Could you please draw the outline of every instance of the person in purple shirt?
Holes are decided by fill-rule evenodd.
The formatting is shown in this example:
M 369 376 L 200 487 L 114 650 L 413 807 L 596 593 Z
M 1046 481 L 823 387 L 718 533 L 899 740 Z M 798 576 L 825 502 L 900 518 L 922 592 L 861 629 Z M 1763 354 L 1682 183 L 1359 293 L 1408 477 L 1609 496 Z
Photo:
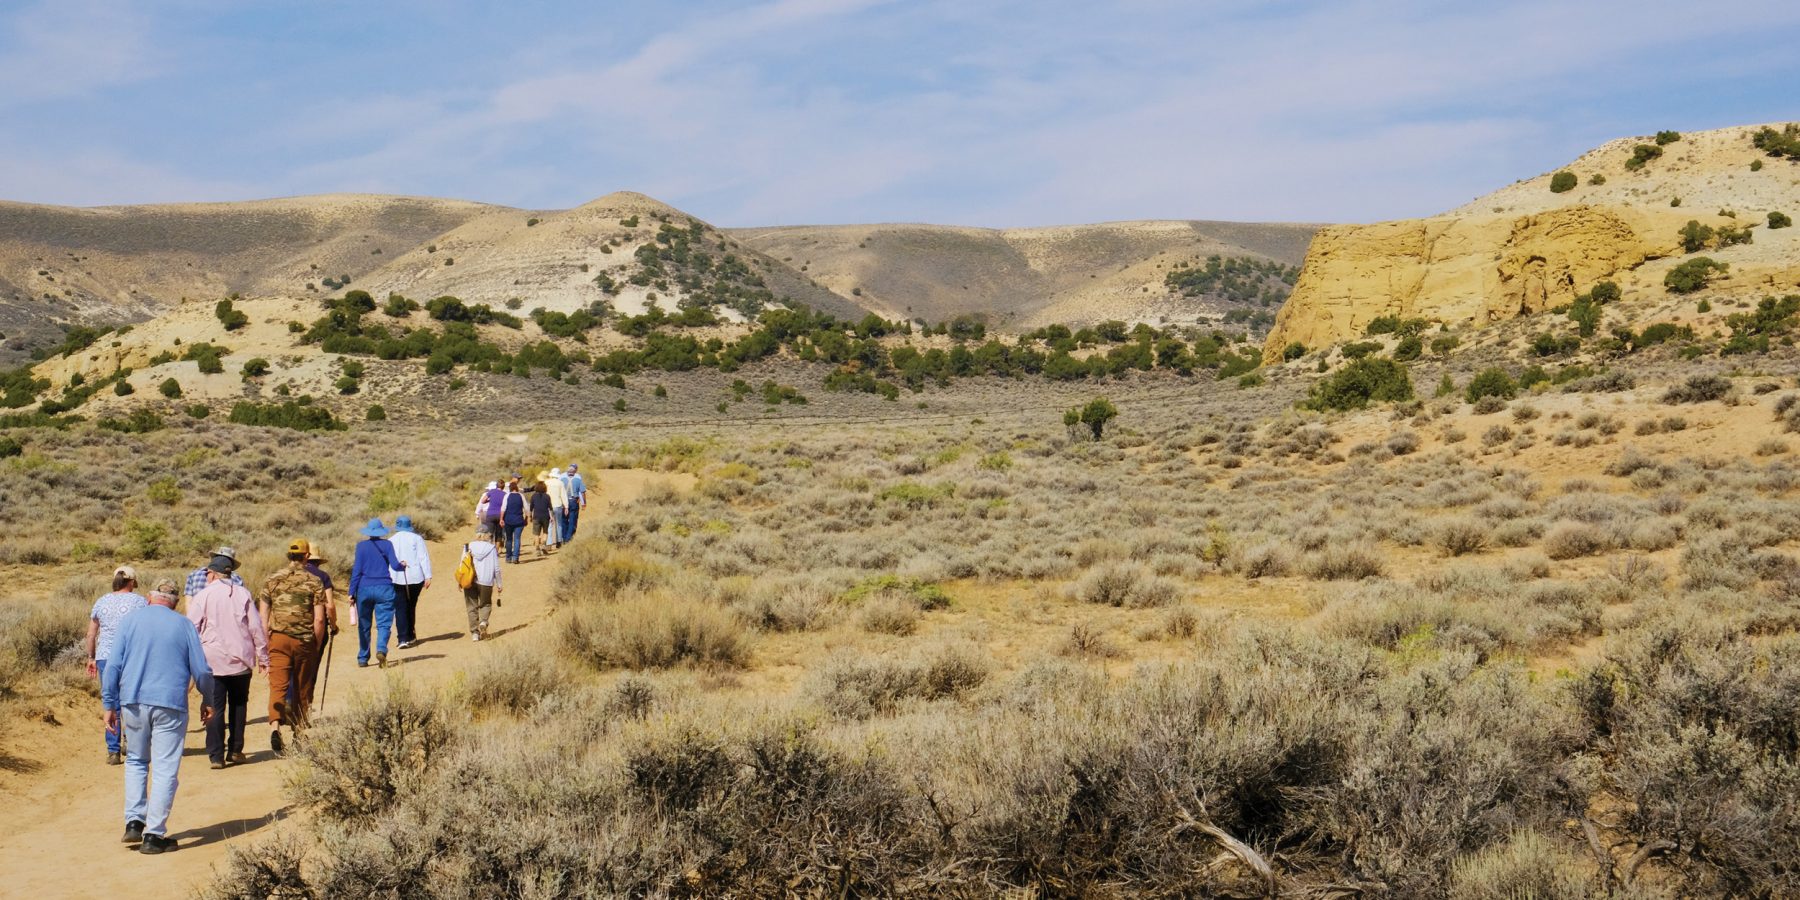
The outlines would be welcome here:
M 384 538 L 390 531 L 378 518 L 372 518 L 360 533 L 367 539 L 357 543 L 348 586 L 351 597 L 358 607 L 357 621 L 359 641 L 358 667 L 366 667 L 371 653 L 371 622 L 375 627 L 375 656 L 378 666 L 386 667 L 388 643 L 395 616 L 395 590 L 389 570 L 405 570 L 406 563 L 397 559 L 393 544 Z
M 125 843 L 140 843 L 140 853 L 155 854 L 176 849 L 176 842 L 168 836 L 168 820 L 175 796 L 188 723 L 188 694 L 190 683 L 205 697 L 212 696 L 212 675 L 198 633 L 189 619 L 174 611 L 177 587 L 167 580 L 150 593 L 147 606 L 126 615 L 121 621 L 101 685 L 104 723 L 109 731 L 125 731 Z M 214 710 L 202 705 L 201 721 L 210 721 Z

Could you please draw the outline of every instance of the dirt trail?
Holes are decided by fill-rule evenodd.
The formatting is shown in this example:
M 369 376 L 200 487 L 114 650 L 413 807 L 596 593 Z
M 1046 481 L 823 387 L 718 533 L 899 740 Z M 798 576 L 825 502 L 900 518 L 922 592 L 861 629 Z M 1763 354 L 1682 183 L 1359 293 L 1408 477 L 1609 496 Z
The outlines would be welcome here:
M 99 734 L 97 702 L 68 708 L 61 727 L 34 727 L 35 746 L 10 748 L 28 770 L 0 799 L 0 897 L 188 897 L 205 882 L 232 845 L 266 833 L 271 825 L 293 814 L 281 794 L 288 763 L 271 754 L 267 721 L 267 679 L 258 675 L 252 684 L 246 736 L 247 764 L 220 770 L 208 769 L 197 703 L 192 705 L 186 753 L 169 828 L 182 846 L 172 854 L 145 857 L 122 846 L 122 767 L 105 766 Z M 333 658 L 324 716 L 346 708 L 357 695 L 375 691 L 391 675 L 426 685 L 446 682 L 496 648 L 504 648 L 543 626 L 558 560 L 530 561 L 503 569 L 504 605 L 494 611 L 488 641 L 469 640 L 463 601 L 452 576 L 464 536 L 459 532 L 429 546 L 435 579 L 419 602 L 417 632 L 423 643 L 407 651 L 390 650 L 388 670 L 355 667 L 356 637 L 340 607 L 341 633 Z M 578 539 L 598 540 L 599 525 L 612 507 L 633 500 L 655 483 L 689 488 L 693 476 L 634 470 L 600 471 L 601 494 L 591 500 Z

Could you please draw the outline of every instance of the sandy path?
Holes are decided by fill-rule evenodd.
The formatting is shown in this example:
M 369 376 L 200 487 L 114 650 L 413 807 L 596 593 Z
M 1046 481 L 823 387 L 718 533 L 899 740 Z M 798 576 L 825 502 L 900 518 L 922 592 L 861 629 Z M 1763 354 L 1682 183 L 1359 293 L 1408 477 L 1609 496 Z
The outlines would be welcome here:
M 36 744 L 10 747 L 31 768 L 0 801 L 0 897 L 186 897 L 205 882 L 233 844 L 254 838 L 291 813 L 281 793 L 287 764 L 270 752 L 266 722 L 267 680 L 259 675 L 252 684 L 246 736 L 247 764 L 218 771 L 208 769 L 197 705 L 192 705 L 186 755 L 169 827 L 182 846 L 176 853 L 145 857 L 122 846 L 122 767 L 107 767 L 99 738 L 97 702 L 66 708 L 61 727 L 32 728 Z M 357 694 L 375 691 L 389 674 L 428 685 L 447 681 L 489 652 L 533 635 L 544 623 L 557 560 L 530 561 L 504 569 L 504 606 L 493 611 L 488 642 L 469 641 L 463 601 L 452 576 L 464 536 L 456 533 L 455 540 L 430 544 L 435 580 L 418 605 L 420 646 L 404 651 L 390 650 L 388 670 L 355 667 L 356 636 L 339 610 L 344 629 L 334 650 L 324 716 L 344 708 Z M 654 482 L 690 487 L 692 476 L 633 470 L 601 471 L 602 493 L 591 501 L 578 539 L 597 540 L 601 520 L 613 506 L 633 500 Z

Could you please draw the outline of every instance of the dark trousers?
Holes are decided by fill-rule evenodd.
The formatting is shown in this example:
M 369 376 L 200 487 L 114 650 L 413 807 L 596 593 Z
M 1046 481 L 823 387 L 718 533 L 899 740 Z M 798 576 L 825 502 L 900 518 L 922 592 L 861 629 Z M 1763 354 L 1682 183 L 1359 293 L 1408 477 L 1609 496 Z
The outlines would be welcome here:
M 576 532 L 580 515 L 580 505 L 578 501 L 571 500 L 567 508 L 566 519 L 567 517 L 567 535 L 566 539 L 572 539 Z
M 395 625 L 398 642 L 411 643 L 417 640 L 415 629 L 417 604 L 423 589 L 423 583 L 409 585 L 403 584 L 395 584 Z
M 523 531 L 525 527 L 524 522 L 516 524 L 505 524 L 505 530 L 506 534 L 505 549 L 507 561 L 515 563 L 519 562 Z
M 213 676 L 213 686 L 206 702 L 215 711 L 206 726 L 206 748 L 210 761 L 222 762 L 228 753 L 236 754 L 243 752 L 248 697 L 252 673 L 247 671 L 236 675 Z

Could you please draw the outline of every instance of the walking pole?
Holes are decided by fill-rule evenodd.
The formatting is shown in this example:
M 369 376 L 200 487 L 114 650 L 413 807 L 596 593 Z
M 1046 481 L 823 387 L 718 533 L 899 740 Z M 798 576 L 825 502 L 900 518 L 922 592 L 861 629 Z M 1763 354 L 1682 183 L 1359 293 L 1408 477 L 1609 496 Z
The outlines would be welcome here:
M 317 711 L 322 713 L 324 709 L 325 692 L 328 685 L 332 654 L 331 649 L 334 642 L 328 629 L 325 633 L 325 665 L 319 688 Z

